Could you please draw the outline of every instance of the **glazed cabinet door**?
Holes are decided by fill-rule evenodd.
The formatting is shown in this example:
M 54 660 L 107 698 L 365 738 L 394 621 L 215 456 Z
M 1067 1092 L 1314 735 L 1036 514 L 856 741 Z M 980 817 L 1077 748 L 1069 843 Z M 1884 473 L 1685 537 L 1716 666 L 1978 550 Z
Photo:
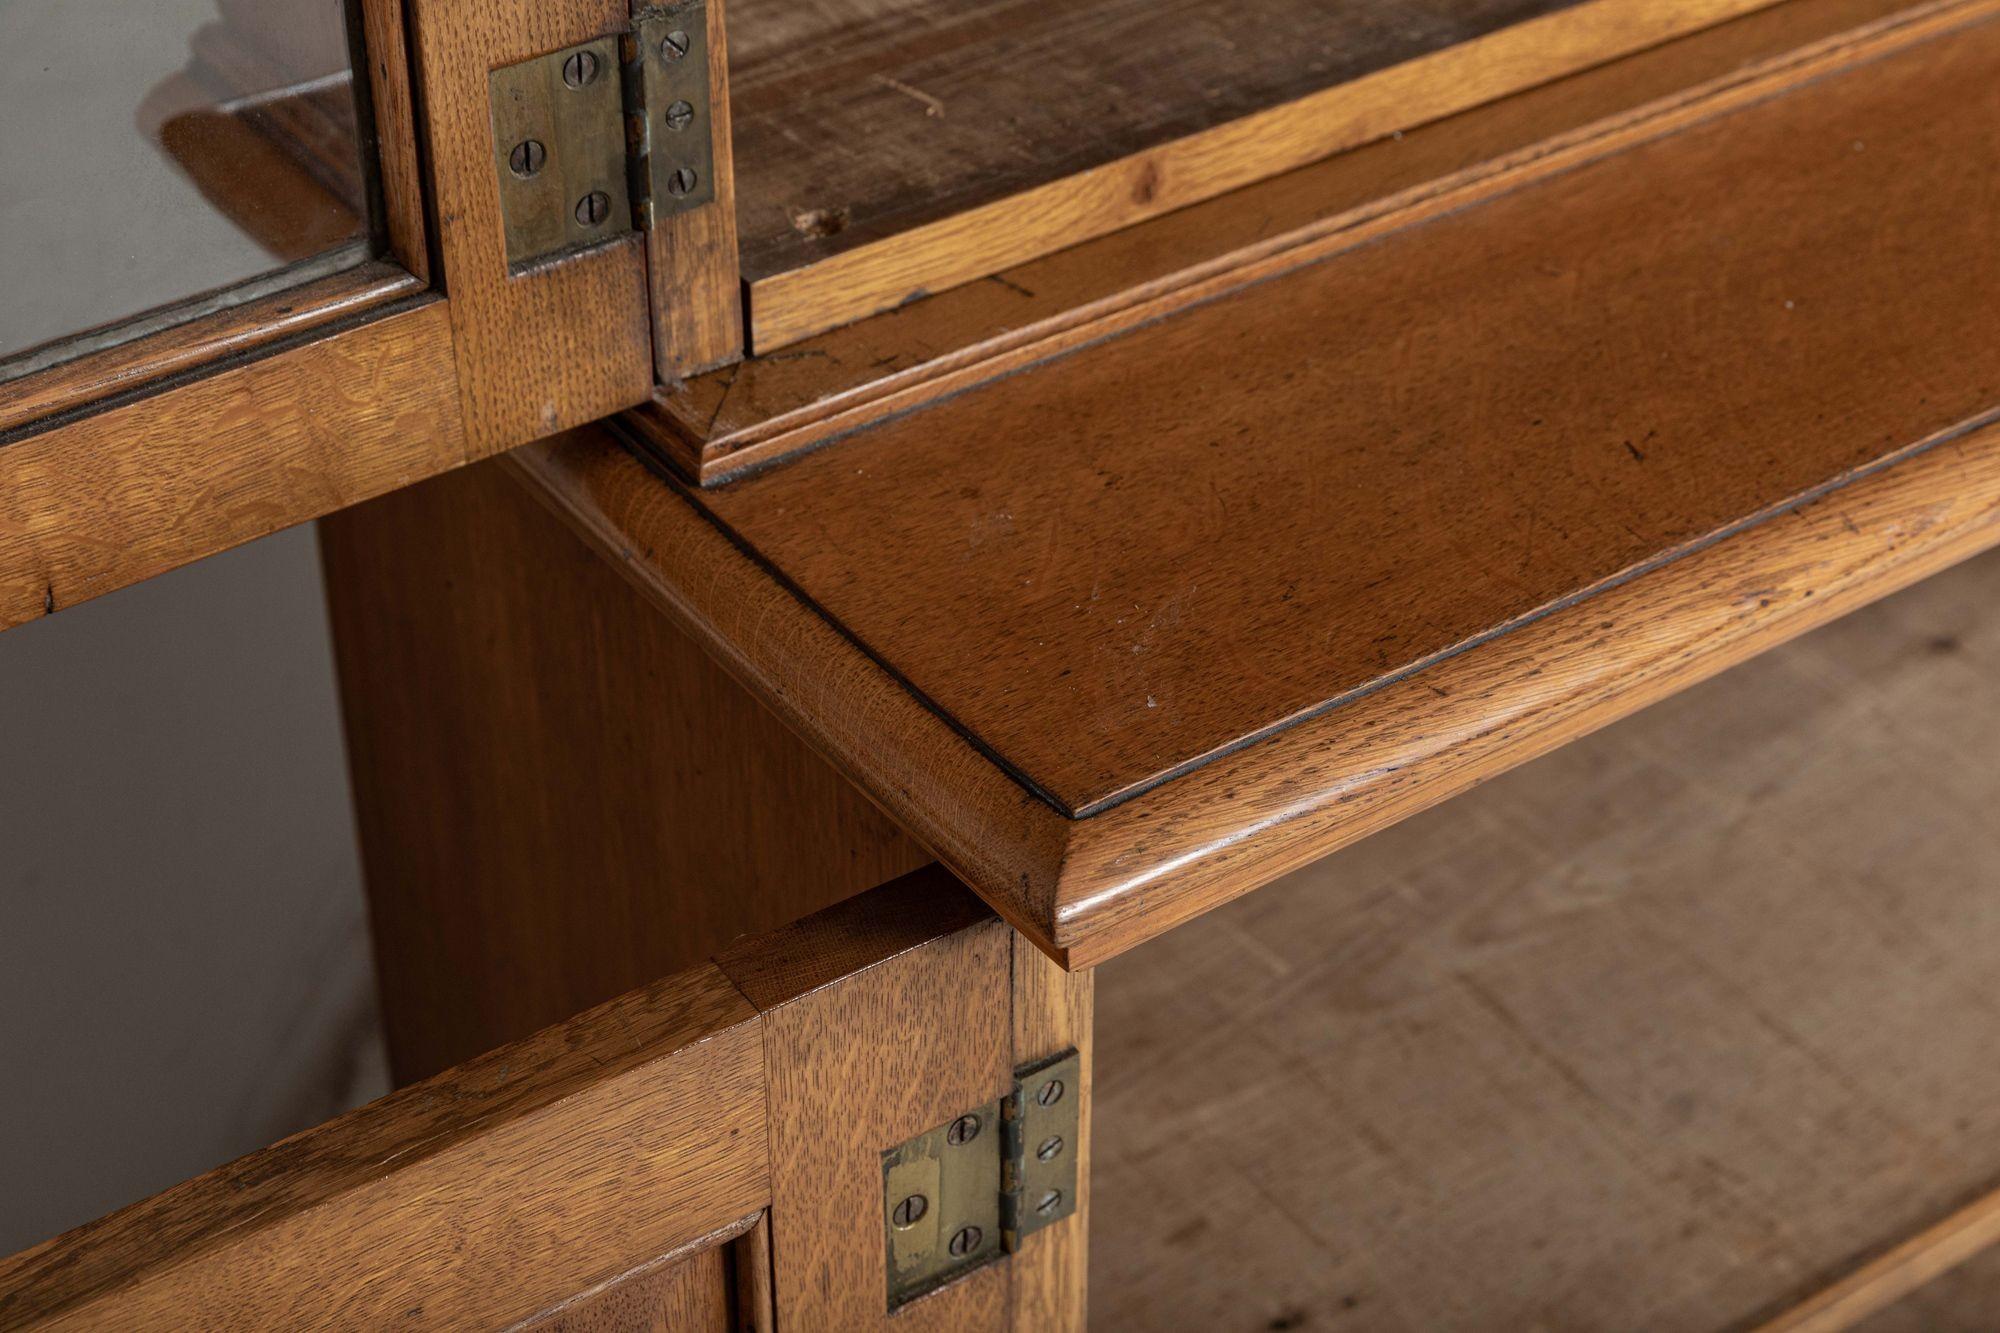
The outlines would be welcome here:
M 0 1328 L 239 1329 L 367 1328 L 722 1331 L 905 1328 L 1082 1329 L 1088 1138 L 1090 980 L 1058 971 L 944 872 L 928 867 L 767 935 L 749 937 L 716 958 L 453 1067 L 339 1118 L 0 1262 Z M 476 978 L 459 999 L 476 1005 Z
M 700 1331 L 729 1329 L 740 1240 L 759 1226 L 767 1198 L 763 1075 L 757 1016 L 738 991 L 712 966 L 688 971 L 465 1064 L 0 1263 L 0 1325 L 9 1328 L 668 1328 Z
M 646 222 L 634 202 L 624 129 L 628 76 L 618 56 L 635 23 L 627 0 L 80 0 L 0 6 L 0 111 L 9 125 L 0 194 L 0 628 L 11 627 L 204 555 L 645 400 L 653 385 Z

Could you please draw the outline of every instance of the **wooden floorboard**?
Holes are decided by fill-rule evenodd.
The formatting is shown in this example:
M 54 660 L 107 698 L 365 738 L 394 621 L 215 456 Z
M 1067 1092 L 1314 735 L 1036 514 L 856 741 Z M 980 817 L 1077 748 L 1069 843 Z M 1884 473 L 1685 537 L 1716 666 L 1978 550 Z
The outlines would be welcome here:
M 1857 1333 L 1990 1333 L 2000 1322 L 2000 1250 L 1991 1250 L 1934 1280 L 1930 1284 L 1854 1327 Z
M 1775 1313 L 2000 1182 L 2000 1004 L 1993 983 L 2000 950 L 2000 686 L 2000 560 L 1990 555 L 1892 598 L 1319 863 L 1099 968 L 1092 1308 L 1104 1327 L 1124 1329 L 1710 1329 L 1740 1327 Z M 1991 1329 L 2000 1301 L 2000 1261 L 1988 1256 L 1876 1316 L 1871 1331 Z

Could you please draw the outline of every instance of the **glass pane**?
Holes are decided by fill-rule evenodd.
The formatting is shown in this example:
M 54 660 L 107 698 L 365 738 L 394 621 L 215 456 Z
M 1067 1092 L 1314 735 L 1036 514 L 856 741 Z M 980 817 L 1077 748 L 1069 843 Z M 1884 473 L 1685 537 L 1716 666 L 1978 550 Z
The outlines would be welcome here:
M 349 17 L 342 0 L 0 0 L 0 205 L 0 374 L 1 380 L 189 318 L 206 310 L 359 262 L 369 254 L 370 187 L 350 54 Z

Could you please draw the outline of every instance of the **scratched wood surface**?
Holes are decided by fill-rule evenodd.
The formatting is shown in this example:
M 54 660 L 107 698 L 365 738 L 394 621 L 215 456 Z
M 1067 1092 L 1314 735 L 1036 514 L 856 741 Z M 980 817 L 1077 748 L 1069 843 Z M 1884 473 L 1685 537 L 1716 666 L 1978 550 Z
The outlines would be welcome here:
M 759 465 L 1046 356 L 1048 336 L 1065 326 L 1090 322 L 1106 305 L 1138 300 L 1316 228 L 1330 231 L 1481 172 L 1497 171 L 1530 146 L 1588 124 L 1634 113 L 1648 104 L 1915 7 L 1910 0 L 1789 0 L 1783 4 L 1445 119 L 1118 230 L 883 314 L 687 381 L 629 416 L 690 475 L 709 484 L 744 466 Z
M 1091 1301 L 1104 1326 L 1125 1329 L 1710 1329 L 1742 1326 L 1777 1312 L 2000 1182 L 2000 1068 L 1990 1057 L 2000 1017 L 1993 984 L 2000 947 L 2000 685 L 2000 559 L 1989 555 L 1887 600 L 1318 864 L 1100 968 Z M 1874 1317 L 1870 1333 L 1990 1329 L 2000 1302 L 2000 1259 L 1988 1254 Z
M 1019 190 L 1569 4 L 1577 0 L 1430 0 L 1392 5 L 1385 0 L 1256 0 L 1232 6 L 1202 0 L 876 0 L 732 0 L 730 29 L 745 271 L 754 278 Z
M 703 492 L 704 502 L 829 615 L 1061 811 L 1085 818 L 1289 723 L 1983 414 L 2000 404 L 2000 346 L 1987 333 L 2000 273 L 1991 227 L 2000 159 L 2000 24 L 1988 19 L 1389 235 L 879 426 L 750 480 Z
M 1016 0 L 751 0 L 732 16 L 744 250 L 753 344 L 766 351 L 814 333 L 1449 113 L 1733 17 L 1767 0 L 1263 0 L 1228 7 L 1199 0 L 1095 0 L 1049 5 Z

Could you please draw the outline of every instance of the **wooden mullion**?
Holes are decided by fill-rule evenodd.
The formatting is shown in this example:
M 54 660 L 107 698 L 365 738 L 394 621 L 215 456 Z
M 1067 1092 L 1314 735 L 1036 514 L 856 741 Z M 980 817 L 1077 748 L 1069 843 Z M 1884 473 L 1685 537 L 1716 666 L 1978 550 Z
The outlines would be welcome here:
M 678 385 L 685 377 L 741 360 L 744 346 L 743 296 L 740 282 L 726 35 L 726 0 L 706 0 L 709 106 L 698 109 L 690 132 L 708 132 L 713 146 L 713 200 L 686 212 L 661 212 L 647 237 L 648 277 L 652 311 L 654 372 L 661 385 Z M 647 0 L 632 0 L 634 14 L 648 7 Z M 649 108 L 659 140 L 658 108 Z
M 1005 1094 L 1011 1079 L 1011 932 L 942 869 L 923 870 L 717 958 L 720 967 L 762 1013 L 771 1158 L 773 1297 L 779 1328 L 889 1328 L 882 1192 L 882 1151 Z M 898 1311 L 895 1327 L 998 1331 L 1009 1327 L 1011 1294 L 1006 1265 L 988 1265 Z
M 1075 1047 L 1081 1055 L 1082 1084 L 1072 1094 L 1081 1100 L 1076 1144 L 1078 1189 L 1074 1215 L 1059 1225 L 1046 1227 L 1027 1236 L 1010 1261 L 1013 1328 L 1044 1333 L 1082 1333 L 1086 1326 L 1089 1204 L 1089 1176 L 1093 1065 L 1094 972 L 1067 972 L 1022 935 L 1014 933 L 1012 966 L 1013 980 L 1012 1019 L 1015 1068 L 1021 1068 Z
M 468 444 L 475 457 L 495 453 L 645 401 L 652 385 L 644 240 L 636 234 L 511 273 L 504 238 L 490 109 L 489 71 L 629 27 L 626 0 L 555 0 L 529 5 L 510 0 L 411 0 L 412 34 L 434 195 L 443 284 L 449 297 Z

